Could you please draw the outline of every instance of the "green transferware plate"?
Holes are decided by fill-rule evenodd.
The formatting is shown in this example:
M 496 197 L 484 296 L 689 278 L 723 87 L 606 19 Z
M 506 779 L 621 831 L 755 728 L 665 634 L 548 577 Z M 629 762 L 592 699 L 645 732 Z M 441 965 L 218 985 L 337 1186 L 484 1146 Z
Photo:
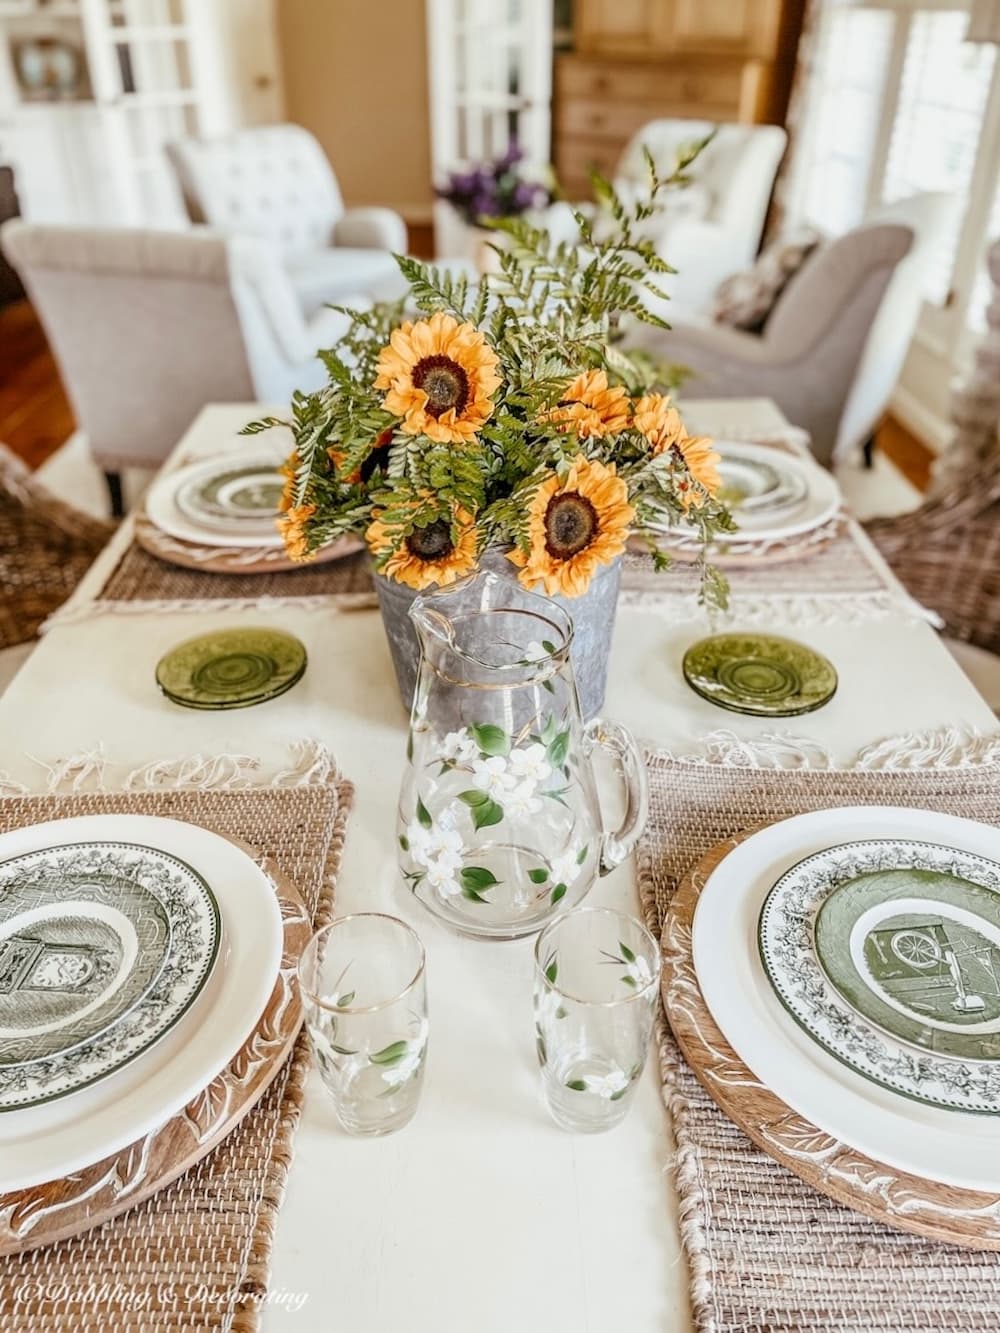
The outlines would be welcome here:
M 267 520 L 276 517 L 285 479 L 272 465 L 255 463 L 236 467 L 227 467 L 211 475 L 193 478 L 179 488 L 176 497 L 177 505 L 194 520 L 221 519 L 239 522 Z
M 802 644 L 779 636 L 729 633 L 707 637 L 692 645 L 685 654 L 683 661 L 683 677 L 697 694 L 724 709 L 748 715 L 770 717 L 789 717 L 813 711 L 823 706 L 835 695 L 838 682 L 837 673 L 829 660 Z
M 156 667 L 156 680 L 161 690 L 171 701 L 187 707 L 206 709 L 225 709 L 251 706 L 279 696 L 291 688 L 304 674 L 308 662 L 305 647 L 297 638 L 283 632 L 257 628 L 226 630 L 204 635 L 181 643 L 162 658 Z
M 778 998 L 801 1028 L 830 1055 L 867 1080 L 910 1099 L 946 1109 L 1000 1115 L 1000 863 L 957 848 L 905 838 L 883 838 L 836 845 L 808 856 L 783 874 L 766 897 L 759 919 L 758 937 L 762 966 Z
M 857 1013 L 897 1040 L 958 1059 L 1000 1060 L 1000 897 L 995 891 L 951 873 L 903 866 L 865 875 L 837 886 L 823 904 L 815 921 L 815 951 L 833 988 Z

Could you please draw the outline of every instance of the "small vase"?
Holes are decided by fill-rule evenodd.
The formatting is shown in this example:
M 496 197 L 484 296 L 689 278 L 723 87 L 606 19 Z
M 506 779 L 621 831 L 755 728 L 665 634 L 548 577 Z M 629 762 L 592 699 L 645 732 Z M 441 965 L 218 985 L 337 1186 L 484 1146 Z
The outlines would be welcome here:
M 609 565 L 599 567 L 586 593 L 577 598 L 553 597 L 553 601 L 571 617 L 574 629 L 571 656 L 583 718 L 588 720 L 597 715 L 604 703 L 610 654 L 621 574 L 621 562 L 620 558 Z M 376 574 L 374 580 L 403 705 L 409 712 L 415 688 L 420 657 L 420 646 L 408 609 L 418 593 L 405 585 Z M 480 566 L 515 583 L 517 574 L 502 550 L 492 549 L 484 552 Z

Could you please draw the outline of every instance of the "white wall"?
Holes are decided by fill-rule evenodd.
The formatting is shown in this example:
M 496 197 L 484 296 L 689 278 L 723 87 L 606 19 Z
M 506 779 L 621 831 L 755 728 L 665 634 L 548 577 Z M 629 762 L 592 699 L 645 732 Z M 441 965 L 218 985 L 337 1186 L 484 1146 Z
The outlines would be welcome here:
M 433 202 L 431 178 L 429 111 L 424 0 L 278 0 L 278 29 L 288 117 L 314 132 L 330 158 L 348 205 L 381 204 L 394 207 L 411 221 L 429 221 Z

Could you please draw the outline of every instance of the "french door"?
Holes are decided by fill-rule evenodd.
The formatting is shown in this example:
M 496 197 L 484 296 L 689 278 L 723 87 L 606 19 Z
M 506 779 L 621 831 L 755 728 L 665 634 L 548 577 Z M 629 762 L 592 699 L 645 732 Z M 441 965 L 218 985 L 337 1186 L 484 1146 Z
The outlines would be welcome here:
M 101 112 L 118 217 L 123 224 L 167 226 L 184 224 L 183 203 L 163 152 L 164 144 L 172 139 L 205 132 L 205 15 L 212 7 L 204 0 L 80 0 L 94 95 Z
M 432 164 L 435 181 L 440 183 L 451 170 L 478 165 L 500 157 L 514 141 L 522 148 L 527 165 L 540 169 L 550 162 L 553 27 L 552 0 L 427 0 L 427 35 L 429 62 Z M 443 255 L 461 253 L 462 245 L 454 217 L 446 207 L 434 209 L 438 252 Z

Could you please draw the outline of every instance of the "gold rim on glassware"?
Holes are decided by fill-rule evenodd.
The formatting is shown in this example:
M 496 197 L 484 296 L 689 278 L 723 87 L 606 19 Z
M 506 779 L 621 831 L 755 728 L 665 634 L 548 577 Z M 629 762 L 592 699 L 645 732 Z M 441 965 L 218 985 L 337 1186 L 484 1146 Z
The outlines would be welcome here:
M 660 959 L 660 949 L 651 932 L 636 918 L 612 908 L 600 907 L 580 907 L 562 913 L 549 922 L 538 935 L 534 949 L 534 956 L 536 968 L 548 987 L 573 1003 L 593 1007 L 617 1007 L 640 999 L 659 985 Z M 548 934 L 568 919 L 584 915 L 611 915 L 621 921 L 626 921 L 638 929 L 651 945 L 654 957 L 650 981 L 643 986 L 619 998 L 601 1001 L 581 998 L 564 989 L 559 983 L 550 981 L 546 975 L 541 952 L 542 943 Z
M 400 1001 L 412 991 L 424 974 L 426 965 L 426 952 L 422 942 L 414 929 L 402 919 L 387 913 L 353 913 L 338 917 L 313 935 L 300 958 L 296 971 L 303 997 L 318 1008 L 330 1013 L 345 1015 L 349 1014 L 356 1015 L 378 1012 Z M 315 993 L 311 986 L 307 984 L 303 975 L 303 966 L 308 953 L 323 936 L 327 941 L 335 927 L 357 920 L 377 920 L 390 922 L 404 929 L 416 943 L 418 951 L 418 966 L 412 978 L 396 995 L 369 1006 L 353 1006 L 330 1004 Z

